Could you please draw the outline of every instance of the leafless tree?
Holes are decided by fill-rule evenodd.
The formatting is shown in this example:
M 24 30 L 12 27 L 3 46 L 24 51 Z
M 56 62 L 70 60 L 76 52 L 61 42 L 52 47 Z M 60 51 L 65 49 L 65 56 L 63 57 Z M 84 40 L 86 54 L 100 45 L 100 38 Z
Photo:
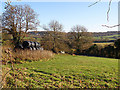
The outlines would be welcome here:
M 49 34 L 48 36 L 49 38 L 53 44 L 51 47 L 54 47 L 52 48 L 55 53 L 57 51 L 55 50 L 57 46 L 59 40 L 62 34 L 63 29 L 63 25 L 61 24 L 57 21 L 54 20 L 50 22 L 47 28 L 46 26 L 43 27 L 45 31 L 46 29 Z M 51 38 L 52 39 L 50 39 L 50 38 Z
M 39 26 L 39 22 L 37 18 L 37 15 L 32 8 L 28 5 L 14 5 L 14 6 L 12 5 L 8 2 L 7 2 L 5 7 L 5 11 L 2 15 L 2 30 L 5 31 L 3 30 L 7 31 L 12 35 L 14 44 L 16 46 L 22 41 L 25 36 L 26 32 L 29 30 L 35 30 L 37 26 L 38 24 Z
M 88 31 L 87 33 L 87 28 L 83 27 L 85 26 L 75 25 L 77 26 L 73 26 L 71 29 L 71 39 L 73 47 L 77 50 L 80 51 L 86 48 L 87 48 L 91 41 L 92 40 L 91 35 Z

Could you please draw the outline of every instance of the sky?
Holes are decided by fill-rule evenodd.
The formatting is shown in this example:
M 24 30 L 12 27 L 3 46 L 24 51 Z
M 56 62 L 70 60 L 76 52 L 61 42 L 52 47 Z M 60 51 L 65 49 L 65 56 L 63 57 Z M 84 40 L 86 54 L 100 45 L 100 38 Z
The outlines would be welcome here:
M 110 25 L 110 26 L 118 24 L 118 2 L 112 2 L 111 7 L 111 9 L 109 15 L 109 23 L 107 20 L 107 16 L 108 4 L 110 3 L 106 2 L 100 2 L 95 5 L 91 7 L 88 7 L 89 5 L 93 3 L 94 2 L 12 2 L 13 5 L 20 4 L 22 5 L 26 4 L 30 5 L 33 10 L 39 15 L 38 17 L 41 26 L 43 25 L 47 25 L 51 22 L 49 21 L 55 20 L 59 21 L 59 23 L 63 24 L 64 30 L 65 32 L 69 32 L 73 26 L 78 25 L 79 25 L 83 26 L 87 28 L 89 32 L 100 32 L 113 31 L 117 31 L 118 29 L 118 27 L 112 28 L 112 29 L 101 26 L 104 25 Z M 38 26 L 38 31 L 43 31 L 43 29 L 39 27 Z M 2 10 L 4 10 L 3 8 L 5 4 L 2 1 Z

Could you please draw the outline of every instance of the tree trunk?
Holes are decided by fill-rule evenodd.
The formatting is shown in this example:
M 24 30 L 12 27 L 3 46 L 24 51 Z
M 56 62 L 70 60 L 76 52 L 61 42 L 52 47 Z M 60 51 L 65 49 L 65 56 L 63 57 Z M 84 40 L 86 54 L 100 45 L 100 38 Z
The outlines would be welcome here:
M 19 33 L 17 33 L 13 35 L 13 42 L 15 46 L 16 49 L 20 43 L 20 36 L 16 35 Z

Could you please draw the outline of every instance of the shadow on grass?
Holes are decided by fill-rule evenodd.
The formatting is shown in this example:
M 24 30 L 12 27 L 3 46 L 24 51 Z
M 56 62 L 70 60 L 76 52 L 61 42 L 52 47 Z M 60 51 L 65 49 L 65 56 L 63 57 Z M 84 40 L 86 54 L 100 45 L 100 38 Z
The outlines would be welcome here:
M 46 72 L 42 71 L 34 70 L 36 72 L 40 72 L 40 73 L 52 75 L 51 73 Z

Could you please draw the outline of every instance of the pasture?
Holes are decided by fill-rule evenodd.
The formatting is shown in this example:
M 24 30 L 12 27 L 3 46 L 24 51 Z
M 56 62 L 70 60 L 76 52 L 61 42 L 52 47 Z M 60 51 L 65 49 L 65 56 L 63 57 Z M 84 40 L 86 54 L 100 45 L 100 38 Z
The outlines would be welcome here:
M 7 83 L 7 87 L 12 87 L 14 84 L 15 86 L 15 81 L 13 77 L 12 78 L 13 73 L 17 74 L 16 75 L 17 81 L 16 80 L 17 87 L 23 87 L 42 88 L 116 88 L 118 85 L 118 61 L 117 59 L 105 58 L 95 57 L 81 56 L 63 55 L 55 55 L 54 58 L 48 59 L 50 60 L 38 61 L 28 61 L 22 64 L 15 64 L 15 68 L 17 68 L 19 72 L 23 73 L 22 74 L 18 74 L 18 72 L 14 72 L 11 71 L 9 75 L 7 75 L 6 79 Z M 9 68 L 9 65 L 8 66 Z
M 114 34 L 116 35 L 110 35 L 104 36 L 94 37 L 95 40 L 107 39 L 110 40 L 115 40 L 119 38 L 119 34 Z
M 109 45 L 114 45 L 114 43 L 113 42 L 109 43 L 105 42 L 107 43 L 92 43 L 97 45 L 100 46 L 104 47 L 103 48 Z

